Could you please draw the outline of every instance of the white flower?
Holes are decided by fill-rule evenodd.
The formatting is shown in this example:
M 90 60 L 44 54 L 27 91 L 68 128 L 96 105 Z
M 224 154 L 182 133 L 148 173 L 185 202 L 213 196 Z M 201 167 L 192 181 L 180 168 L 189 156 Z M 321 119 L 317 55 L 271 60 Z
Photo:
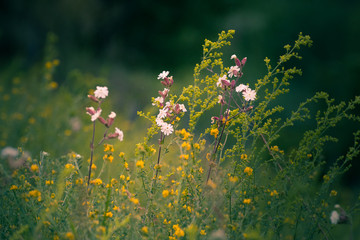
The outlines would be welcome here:
M 157 117 L 157 118 L 162 119 L 166 117 L 167 115 L 168 110 L 166 109 L 160 109 L 159 112 L 158 116 Z
M 123 137 L 124 137 L 123 131 L 119 130 L 121 129 L 115 128 L 115 133 L 119 135 L 118 136 L 119 141 L 123 141 Z
M 236 59 L 237 57 L 234 53 L 231 57 L 231 59 Z
M 156 118 L 156 122 L 157 126 L 161 127 L 166 123 L 162 120 L 164 119 L 158 118 Z
M 19 152 L 18 149 L 8 146 L 8 147 L 3 148 L 1 152 L 1 157 L 4 158 L 10 157 L 14 157 L 18 156 Z
M 101 114 L 102 110 L 100 109 L 94 113 L 91 117 L 91 121 L 95 121 L 97 118 L 98 120 L 98 118 Z
M 222 99 L 223 101 L 223 96 L 221 95 L 219 95 L 218 98 L 218 103 L 221 103 Z
M 330 219 L 332 224 L 337 224 L 339 222 L 340 216 L 338 212 L 334 210 L 333 210 L 331 214 Z
M 241 69 L 237 66 L 231 66 L 228 72 L 230 78 L 237 75 L 237 74 L 240 70 Z
M 172 125 L 167 123 L 164 123 L 161 127 L 161 132 L 165 134 L 163 135 L 167 135 L 166 136 L 171 134 L 174 130 Z
M 159 97 L 155 98 L 153 103 L 151 104 L 154 106 L 158 104 L 158 103 L 162 104 L 164 100 L 163 97 Z
M 114 119 L 116 117 L 116 113 L 115 112 L 111 112 L 108 117 Z
M 239 84 L 241 85 L 237 86 L 235 90 L 237 91 L 235 92 L 239 92 L 246 91 L 248 88 L 248 86 L 243 84 Z
M 104 87 L 97 86 L 95 91 L 94 94 L 96 98 L 105 98 L 107 97 L 109 92 L 107 87 L 106 86 Z
M 157 79 L 163 79 L 168 76 L 169 72 L 170 71 L 163 71 L 163 72 L 159 74 Z
M 254 90 L 249 89 L 251 88 L 247 88 L 246 91 L 242 92 L 243 96 L 246 101 L 251 101 L 255 100 L 256 96 L 256 91 Z
M 182 112 L 187 112 L 187 109 L 186 109 L 184 104 L 179 104 L 179 107 Z
M 225 75 L 223 75 L 223 76 L 219 78 L 217 84 L 216 82 L 217 87 L 222 87 L 223 85 L 222 80 L 223 82 L 223 80 L 228 82 L 231 83 L 229 82 L 231 81 L 227 80 L 227 76 Z

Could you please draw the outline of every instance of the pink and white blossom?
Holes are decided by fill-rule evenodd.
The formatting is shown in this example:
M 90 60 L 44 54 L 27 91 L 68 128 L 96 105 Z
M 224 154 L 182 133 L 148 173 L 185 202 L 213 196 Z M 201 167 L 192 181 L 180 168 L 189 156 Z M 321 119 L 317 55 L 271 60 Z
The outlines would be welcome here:
M 87 107 L 86 109 L 86 113 L 91 116 L 94 114 L 95 114 L 96 110 L 92 107 Z
M 166 117 L 167 115 L 168 109 L 161 109 L 160 108 L 159 113 L 157 117 L 158 118 L 162 119 Z
M 241 84 L 238 86 L 237 86 L 235 90 L 237 91 L 235 92 L 241 92 L 246 91 L 249 87 L 247 85 Z
M 169 73 L 169 71 L 163 71 L 163 72 L 159 74 L 157 79 L 163 79 L 167 77 Z
M 163 97 L 158 97 L 156 98 L 155 98 L 153 103 L 151 104 L 154 106 L 158 104 L 162 104 L 164 101 Z
M 251 101 L 255 100 L 256 96 L 256 91 L 254 90 L 249 89 L 251 88 L 247 88 L 246 91 L 243 91 L 242 94 L 245 100 L 247 101 Z
M 168 136 L 168 135 L 172 134 L 172 133 L 174 130 L 173 126 L 171 124 L 165 123 L 161 126 L 161 131 L 164 135 Z
M 94 94 L 96 98 L 103 98 L 103 99 L 107 97 L 109 92 L 107 87 L 106 86 L 104 87 L 97 86 L 95 91 Z
M 240 71 L 240 68 L 237 66 L 231 66 L 228 72 L 228 75 L 230 78 L 234 76 L 236 77 Z
M 123 131 L 122 131 L 116 127 L 115 128 L 115 134 L 119 135 L 116 137 L 120 140 L 118 141 L 123 141 L 123 137 L 124 137 Z
M 116 113 L 115 112 L 111 112 L 108 116 L 110 118 L 114 119 L 116 117 Z
M 182 112 L 187 112 L 187 110 L 184 104 L 179 104 L 179 107 Z
M 236 59 L 237 57 L 234 53 L 231 57 L 231 59 Z
M 162 118 L 156 118 L 156 122 L 157 126 L 162 127 L 165 123 Z
M 224 81 L 230 84 L 230 82 L 231 81 L 227 80 L 227 76 L 225 75 L 224 75 L 218 79 L 217 84 L 216 82 L 217 87 L 223 87 L 224 83 L 223 85 L 223 81 Z
M 99 109 L 92 115 L 91 116 L 91 121 L 93 121 L 93 122 L 98 119 L 101 114 L 102 110 L 100 109 Z

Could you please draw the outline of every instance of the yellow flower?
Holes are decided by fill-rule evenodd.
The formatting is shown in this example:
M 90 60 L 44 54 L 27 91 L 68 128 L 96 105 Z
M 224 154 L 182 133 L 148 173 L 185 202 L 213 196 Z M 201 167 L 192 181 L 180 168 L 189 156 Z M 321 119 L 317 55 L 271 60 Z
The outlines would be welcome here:
M 45 67 L 48 69 L 52 68 L 52 62 L 49 62 L 49 61 L 45 63 Z
M 105 152 L 109 151 L 114 152 L 114 150 L 113 145 L 108 144 L 104 144 L 104 152 Z
M 165 199 L 169 194 L 169 191 L 167 190 L 163 190 L 162 194 Z
M 10 188 L 10 190 L 17 190 L 19 188 L 15 185 L 12 185 Z
M 111 217 L 109 218 L 113 217 L 113 213 L 109 211 L 110 212 L 106 212 L 105 215 L 107 217 Z
M 142 227 L 141 231 L 146 234 L 148 234 L 148 227 L 144 226 L 145 227 Z
M 183 237 L 185 235 L 184 231 L 180 228 L 178 224 L 174 225 L 173 226 L 174 231 L 175 229 L 174 235 L 178 237 Z
M 244 199 L 243 202 L 245 204 L 250 204 L 251 203 L 251 199 Z
M 118 211 L 119 209 L 119 207 L 118 206 L 114 206 L 113 209 L 114 211 Z
M 97 168 L 97 166 L 93 163 L 91 167 L 92 170 L 96 170 Z
M 120 179 L 123 180 L 125 180 L 125 176 L 124 175 L 120 175 Z
M 216 127 L 216 129 L 211 129 L 210 134 L 211 135 L 213 135 L 216 139 L 219 133 L 219 131 Z
M 90 181 L 91 184 L 97 185 L 101 185 L 103 183 L 101 179 L 97 178 L 95 179 Z
M 133 198 L 133 197 L 129 200 L 136 205 L 139 204 L 139 200 L 135 198 Z
M 74 169 L 75 168 L 74 165 L 70 164 L 66 164 L 65 167 L 65 168 L 70 169 Z
M 187 150 L 190 150 L 191 149 L 191 145 L 187 142 L 183 142 L 181 146 L 183 148 Z
M 136 162 L 136 166 L 140 168 L 144 168 L 144 161 L 140 160 Z
M 274 196 L 278 195 L 278 192 L 276 190 L 272 190 L 274 191 L 271 191 L 270 196 Z
M 336 196 L 337 195 L 337 191 L 333 190 L 331 190 L 330 195 L 331 196 Z
M 241 154 L 241 158 L 242 160 L 246 160 L 247 158 L 247 154 Z
M 74 234 L 72 232 L 68 232 L 65 234 L 65 238 L 69 239 L 70 240 L 74 240 L 75 238 Z
M 30 169 L 32 170 L 30 171 L 37 172 L 39 171 L 39 166 L 37 164 L 32 164 L 34 165 L 31 165 Z
M 238 181 L 238 177 L 236 176 L 230 176 L 229 179 L 229 181 L 234 183 Z
M 273 151 L 278 152 L 279 150 L 278 146 L 274 145 L 276 146 L 272 146 L 270 149 Z
M 253 171 L 253 169 L 249 167 L 247 167 L 244 169 L 244 173 L 247 173 L 250 177 L 252 175 Z
M 124 152 L 120 152 L 119 157 L 123 158 L 125 155 L 125 153 Z
M 181 159 L 189 160 L 187 159 L 189 159 L 189 155 L 187 154 L 182 154 L 178 157 Z
M 206 235 L 206 234 L 205 230 L 201 230 L 200 233 L 200 235 Z
M 325 183 L 329 181 L 330 179 L 331 178 L 327 175 L 324 175 L 323 178 Z
M 45 183 L 46 185 L 50 185 L 54 184 L 53 180 L 46 180 Z
M 207 185 L 214 189 L 216 189 L 217 185 L 210 179 L 209 180 L 207 183 Z

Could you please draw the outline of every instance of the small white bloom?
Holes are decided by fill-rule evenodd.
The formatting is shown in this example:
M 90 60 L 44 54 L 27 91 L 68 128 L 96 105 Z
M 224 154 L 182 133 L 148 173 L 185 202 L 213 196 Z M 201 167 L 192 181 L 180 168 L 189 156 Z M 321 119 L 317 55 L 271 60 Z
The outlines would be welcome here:
M 241 69 L 237 66 L 231 66 L 228 72 L 230 78 L 234 76 L 236 76 L 236 75 L 240 70 Z
M 3 148 L 1 152 L 1 157 L 4 158 L 10 157 L 14 157 L 18 156 L 19 152 L 18 149 L 8 146 L 8 147 Z
M 337 224 L 339 222 L 340 216 L 338 212 L 334 210 L 333 210 L 331 214 L 330 219 L 332 224 Z
M 231 81 L 227 80 L 227 76 L 225 75 L 223 75 L 223 76 L 219 78 L 217 84 L 216 82 L 217 87 L 222 87 L 223 85 L 222 80 L 223 82 L 223 80 L 228 82 L 231 83 L 229 82 Z
M 94 121 L 98 119 L 98 118 L 101 114 L 102 110 L 100 108 L 99 110 L 95 112 L 96 113 L 91 116 L 91 121 Z
M 231 59 L 236 59 L 237 57 L 234 53 L 231 57 Z
M 115 128 L 115 133 L 119 134 L 118 135 L 118 137 L 119 141 L 123 141 L 123 137 L 124 137 L 123 131 L 119 130 L 121 129 Z
M 174 130 L 172 125 L 167 123 L 164 123 L 161 127 L 161 132 L 163 132 L 166 136 L 171 134 Z
M 108 117 L 114 119 L 116 117 L 116 113 L 115 112 L 111 112 Z
M 237 91 L 235 92 L 239 92 L 246 91 L 249 87 L 247 85 L 241 84 L 238 86 L 237 86 L 235 90 Z
M 184 104 L 179 104 L 179 107 L 182 112 L 187 112 L 187 109 L 186 109 Z
M 165 109 L 160 109 L 159 112 L 158 116 L 157 117 L 157 118 L 162 119 L 166 117 L 167 115 L 168 109 L 163 108 Z
M 246 101 L 251 101 L 255 100 L 256 96 L 256 91 L 254 90 L 249 89 L 251 88 L 247 88 L 246 91 L 242 92 L 243 96 Z
M 83 157 L 79 154 L 75 154 L 77 155 L 75 157 L 79 159 Z
M 156 118 L 156 122 L 157 126 L 161 127 L 166 123 L 162 120 L 164 119 L 158 118 Z
M 157 79 L 163 79 L 168 76 L 169 72 L 170 71 L 163 71 L 163 72 L 159 74 Z
M 159 97 L 155 98 L 153 103 L 151 104 L 154 106 L 158 104 L 158 103 L 162 104 L 164 100 L 163 97 Z
M 105 98 L 107 97 L 109 92 L 107 87 L 106 86 L 104 87 L 97 86 L 95 91 L 94 94 L 96 98 Z
M 221 95 L 219 95 L 218 98 L 218 103 L 221 103 L 222 99 L 223 101 L 223 96 Z

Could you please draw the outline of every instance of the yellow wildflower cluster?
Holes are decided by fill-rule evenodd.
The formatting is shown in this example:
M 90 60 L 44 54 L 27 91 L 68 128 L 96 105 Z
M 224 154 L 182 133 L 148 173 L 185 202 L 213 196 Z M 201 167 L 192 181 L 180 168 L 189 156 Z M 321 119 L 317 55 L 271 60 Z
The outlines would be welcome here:
M 110 211 L 109 211 L 104 214 L 105 216 L 110 218 L 113 217 L 113 213 Z
M 183 159 L 188 160 L 189 159 L 189 155 L 187 154 L 182 154 L 178 157 L 182 160 Z
M 98 185 L 101 185 L 103 183 L 101 179 L 99 178 L 97 178 L 92 180 L 91 179 L 90 184 Z
M 244 169 L 244 173 L 247 173 L 250 177 L 253 173 L 253 169 L 249 167 L 247 167 Z
M 31 197 L 38 198 L 39 203 L 42 199 L 41 198 L 41 192 L 35 189 L 36 190 L 33 190 L 29 191 L 28 196 Z
M 30 168 L 32 172 L 38 172 L 39 170 L 39 166 L 36 164 L 32 164 Z
M 184 231 L 180 228 L 178 224 L 174 225 L 173 224 L 173 228 L 175 232 L 174 233 L 175 236 L 179 237 L 183 237 L 185 235 Z
M 250 204 L 251 203 L 251 199 L 247 198 L 248 199 L 244 199 L 243 202 L 245 204 Z
M 104 152 L 110 152 L 108 151 L 114 152 L 114 148 L 113 145 L 109 144 L 104 144 Z
M 229 181 L 235 183 L 238 181 L 238 177 L 236 176 L 229 176 Z
M 73 164 L 69 164 L 69 163 L 65 165 L 65 168 L 68 169 L 74 169 L 75 168 Z
M 270 196 L 277 196 L 278 194 L 279 193 L 275 190 L 274 190 L 270 192 Z
M 246 160 L 248 158 L 247 154 L 241 154 L 241 158 L 242 160 Z
M 113 161 L 114 157 L 110 154 L 106 154 L 103 156 L 103 160 L 106 161 L 106 160 L 110 162 L 111 163 Z
M 165 199 L 167 196 L 169 196 L 170 192 L 167 190 L 163 190 L 162 194 Z
M 191 148 L 191 145 L 187 142 L 183 142 L 181 146 L 182 148 L 188 150 L 188 152 Z
M 136 163 L 136 167 L 138 167 L 142 169 L 143 167 L 144 169 L 144 161 L 142 160 L 138 160 Z
M 190 136 L 191 138 L 191 134 L 184 129 L 180 130 L 177 130 L 176 133 L 177 134 L 182 136 L 183 137 L 182 140 L 184 140 L 184 141 L 188 139 Z
M 219 133 L 219 131 L 216 127 L 215 129 L 211 129 L 210 131 L 210 135 L 213 135 L 215 139 L 216 137 L 217 139 L 217 137 Z
M 131 200 L 130 201 L 134 204 L 136 205 L 139 204 L 139 200 L 133 197 L 129 199 Z
M 274 152 L 279 152 L 280 154 L 284 154 L 284 151 L 279 149 L 279 148 L 276 144 L 275 146 L 271 146 L 270 149 L 271 150 Z

